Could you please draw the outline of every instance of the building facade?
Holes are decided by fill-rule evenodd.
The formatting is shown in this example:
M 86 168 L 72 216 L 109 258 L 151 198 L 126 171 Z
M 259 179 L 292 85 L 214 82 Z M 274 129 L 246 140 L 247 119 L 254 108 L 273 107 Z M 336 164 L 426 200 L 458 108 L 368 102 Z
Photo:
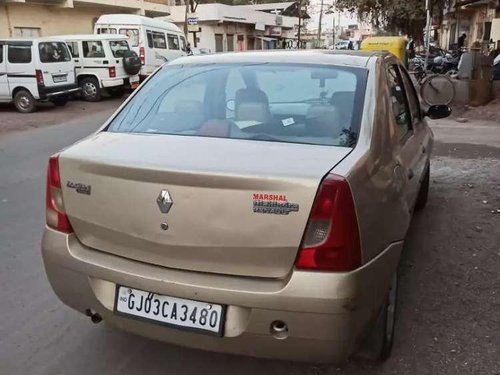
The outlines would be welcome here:
M 0 37 L 26 37 L 47 36 L 61 34 L 84 34 L 93 32 L 93 25 L 101 14 L 128 13 L 154 17 L 165 16 L 169 14 L 168 0 L 122 0 L 118 1 L 110 0 L 38 0 L 34 2 L 27 0 L 6 0 L 0 2 Z

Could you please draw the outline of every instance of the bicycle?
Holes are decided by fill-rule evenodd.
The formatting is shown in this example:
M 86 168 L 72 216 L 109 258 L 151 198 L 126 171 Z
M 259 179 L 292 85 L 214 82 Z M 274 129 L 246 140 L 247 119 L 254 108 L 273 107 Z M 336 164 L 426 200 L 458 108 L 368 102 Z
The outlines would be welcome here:
M 455 97 L 456 93 L 450 74 L 442 73 L 437 73 L 431 70 L 425 70 L 423 66 L 419 64 L 415 64 L 414 70 L 414 74 L 418 84 L 420 87 L 420 94 L 425 103 L 430 106 L 443 104 L 448 105 L 452 102 Z

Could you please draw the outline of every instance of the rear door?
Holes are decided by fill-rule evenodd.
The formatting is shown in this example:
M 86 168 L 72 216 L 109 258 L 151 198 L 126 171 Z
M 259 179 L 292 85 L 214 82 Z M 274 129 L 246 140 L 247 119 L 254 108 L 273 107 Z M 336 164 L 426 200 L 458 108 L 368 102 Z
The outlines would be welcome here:
M 36 47 L 38 50 L 38 57 L 45 84 L 48 88 L 60 86 L 64 86 L 75 83 L 75 66 L 66 43 L 62 41 L 40 41 Z
M 107 41 L 99 40 L 84 40 L 81 42 L 82 50 L 82 55 L 80 59 L 80 64 L 85 73 L 95 74 L 100 80 L 99 84 L 101 84 L 101 79 L 110 77 L 108 71 L 110 64 L 109 58 L 106 55 L 105 48 L 103 43 L 107 43 Z
M 0 41 L 0 99 L 11 99 L 7 77 L 6 59 L 4 55 L 6 49 L 4 43 L 5 42 Z
M 406 93 L 406 89 L 404 85 L 399 66 L 395 59 L 391 59 L 386 66 L 386 74 L 389 92 L 389 103 L 392 108 L 392 115 L 390 119 L 395 135 L 397 144 L 394 150 L 394 157 L 395 161 L 394 172 L 395 177 L 398 181 L 398 185 L 403 192 L 404 199 L 404 203 L 407 207 L 408 211 L 412 210 L 414 201 L 419 187 L 419 179 L 418 172 L 421 155 L 421 143 L 414 130 L 410 109 Z
M 9 88 L 11 90 L 21 86 L 29 90 L 34 97 L 38 99 L 38 91 L 33 53 L 33 43 L 30 41 L 13 41 L 8 43 L 3 48 L 7 47 L 7 51 L 6 55 L 7 59 L 6 69 Z

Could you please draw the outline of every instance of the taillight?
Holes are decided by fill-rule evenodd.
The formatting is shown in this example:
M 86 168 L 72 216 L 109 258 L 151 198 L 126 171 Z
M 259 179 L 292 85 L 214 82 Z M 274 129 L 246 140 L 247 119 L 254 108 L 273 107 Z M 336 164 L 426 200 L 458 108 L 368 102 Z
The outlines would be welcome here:
M 335 175 L 329 175 L 322 182 L 316 196 L 295 265 L 299 269 L 334 271 L 351 271 L 361 266 L 361 248 L 357 217 L 351 191 L 348 183 L 345 178 Z
M 144 47 L 140 47 L 139 51 L 139 55 L 140 59 L 142 65 L 145 65 L 145 51 Z
M 114 67 L 109 67 L 108 70 L 110 79 L 111 78 L 115 78 L 116 76 L 116 68 Z
M 55 155 L 50 157 L 48 166 L 47 177 L 46 204 L 46 222 L 48 226 L 59 231 L 67 233 L 73 232 L 71 225 L 65 212 L 62 195 L 61 182 L 59 170 L 59 155 Z
M 43 74 L 41 70 L 36 70 L 36 76 L 37 84 L 40 85 L 44 85 L 44 79 Z

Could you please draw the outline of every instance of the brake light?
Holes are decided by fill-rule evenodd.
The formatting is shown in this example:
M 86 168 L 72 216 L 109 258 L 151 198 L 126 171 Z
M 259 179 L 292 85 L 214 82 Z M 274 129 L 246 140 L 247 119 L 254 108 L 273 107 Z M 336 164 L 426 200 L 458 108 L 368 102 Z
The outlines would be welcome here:
M 334 271 L 351 271 L 361 266 L 361 248 L 358 224 L 353 197 L 348 183 L 345 178 L 335 175 L 329 175 L 322 182 L 316 196 L 295 265 L 299 269 Z
M 108 70 L 110 79 L 111 78 L 115 78 L 116 76 L 116 68 L 114 67 L 109 67 Z
M 72 233 L 73 229 L 65 212 L 62 195 L 61 182 L 59 170 L 59 155 L 57 154 L 50 157 L 49 161 L 47 174 L 46 207 L 46 222 L 49 227 L 65 233 Z
M 139 55 L 141 63 L 141 65 L 145 65 L 145 51 L 144 47 L 140 47 L 139 51 Z
M 43 74 L 41 70 L 36 70 L 36 76 L 37 84 L 40 85 L 44 85 L 44 79 Z

